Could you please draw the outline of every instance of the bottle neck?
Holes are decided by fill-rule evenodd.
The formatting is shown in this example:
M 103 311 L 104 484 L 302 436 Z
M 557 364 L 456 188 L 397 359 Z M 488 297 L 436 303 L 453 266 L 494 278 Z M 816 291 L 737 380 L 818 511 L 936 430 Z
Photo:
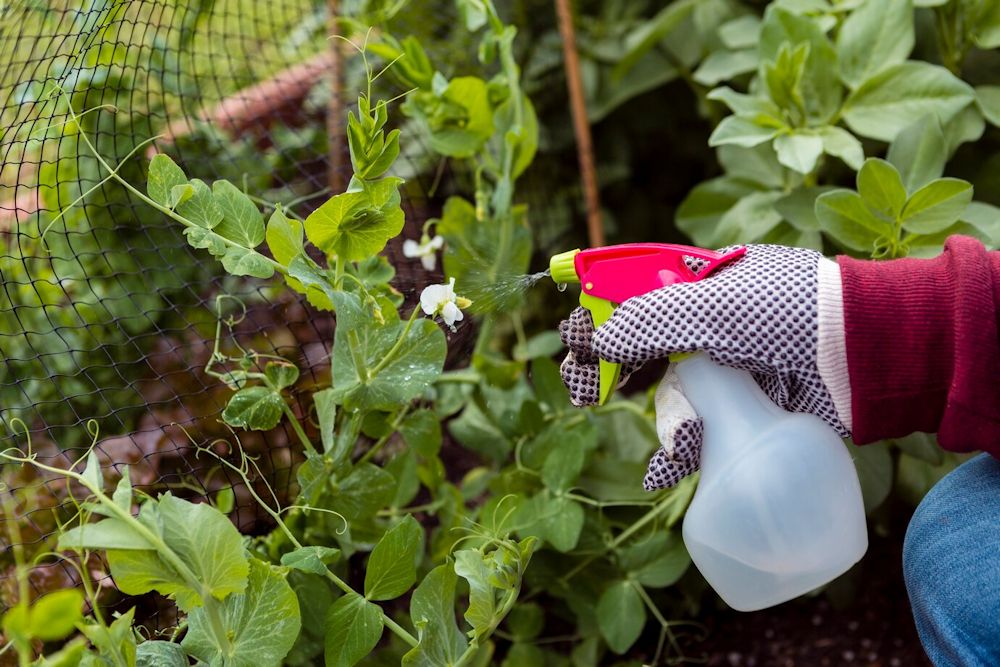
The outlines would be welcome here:
M 706 353 L 699 352 L 679 361 L 676 369 L 684 393 L 704 423 L 705 431 L 701 463 L 703 471 L 731 458 L 753 443 L 755 437 L 784 415 L 783 411 L 761 390 L 749 372 L 720 365 L 711 360 Z

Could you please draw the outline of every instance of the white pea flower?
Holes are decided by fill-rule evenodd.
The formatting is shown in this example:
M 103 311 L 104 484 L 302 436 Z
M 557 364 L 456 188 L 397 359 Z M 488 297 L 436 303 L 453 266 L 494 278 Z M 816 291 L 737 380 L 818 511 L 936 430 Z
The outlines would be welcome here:
M 435 235 L 432 239 L 428 234 L 424 233 L 421 238 L 419 243 L 411 239 L 405 240 L 403 244 L 403 253 L 406 258 L 415 258 L 419 257 L 424 268 L 428 271 L 434 271 L 436 264 L 436 251 L 442 248 L 445 239 L 439 235 Z
M 448 284 L 431 285 L 423 289 L 420 298 L 420 305 L 425 314 L 432 317 L 440 315 L 442 319 L 449 327 L 454 328 L 455 322 L 460 321 L 465 317 L 460 308 L 467 308 L 472 302 L 468 299 L 456 295 L 454 289 L 455 279 L 451 278 Z

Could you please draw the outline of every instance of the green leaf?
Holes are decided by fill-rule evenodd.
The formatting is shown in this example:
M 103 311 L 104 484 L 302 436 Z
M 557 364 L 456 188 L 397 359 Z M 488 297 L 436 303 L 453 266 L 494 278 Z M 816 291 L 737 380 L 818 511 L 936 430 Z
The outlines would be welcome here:
M 837 34 L 837 49 L 841 76 L 852 90 L 883 70 L 906 60 L 914 46 L 914 32 L 913 9 L 909 0 L 876 1 L 863 2 L 844 21 Z
M 708 247 L 716 247 L 739 243 L 756 242 L 768 233 L 781 222 L 781 217 L 774 208 L 774 203 L 783 196 L 779 190 L 768 192 L 752 192 L 741 199 L 721 217 L 712 240 Z
M 967 181 L 951 178 L 941 178 L 929 183 L 913 194 L 907 202 L 902 214 L 903 228 L 910 232 L 921 234 L 929 234 L 947 228 L 960 218 L 972 200 L 973 188 Z
M 545 613 L 540 605 L 532 602 L 526 602 L 515 605 L 506 619 L 506 623 L 512 635 L 517 639 L 523 641 L 529 641 L 539 635 L 544 627 Z
M 82 592 L 76 589 L 64 589 L 47 594 L 35 601 L 30 608 L 27 627 L 27 631 L 30 637 L 43 641 L 54 641 L 62 639 L 71 634 L 76 628 L 76 624 L 83 619 L 82 609 L 84 602 L 84 597 Z
M 166 545 L 187 568 L 204 589 L 217 599 L 243 591 L 247 584 L 248 564 L 240 533 L 226 517 L 210 505 L 191 503 L 168 494 L 143 504 L 139 520 L 162 539 Z M 188 611 L 202 604 L 201 592 L 190 587 L 189 582 L 155 551 L 111 548 L 106 551 L 112 574 L 119 589 L 128 595 L 139 595 L 155 590 L 164 595 L 173 595 L 182 611 Z
M 775 3 L 767 8 L 761 30 L 759 49 L 761 71 L 769 63 L 777 62 L 782 48 L 788 46 L 793 50 L 807 44 L 807 53 L 799 85 L 807 117 L 817 122 L 825 122 L 840 108 L 842 92 L 838 77 L 836 51 L 816 21 L 807 16 L 800 16 L 780 7 Z
M 160 204 L 169 208 L 174 208 L 170 204 L 170 196 L 172 189 L 176 186 L 188 184 L 188 180 L 182 169 L 168 156 L 162 153 L 154 156 L 150 161 L 147 182 L 147 193 L 151 199 Z
M 691 238 L 696 245 L 703 247 L 716 247 L 715 241 L 718 235 L 718 224 L 723 215 L 745 196 L 760 190 L 758 187 L 729 177 L 720 177 L 703 182 L 694 188 L 681 203 L 677 210 L 675 219 L 677 228 Z
M 691 564 L 691 560 L 680 534 L 674 530 L 653 533 L 619 550 L 618 554 L 619 564 L 628 574 L 630 579 L 644 586 L 651 587 L 664 587 L 673 585 L 681 577 Z
M 995 249 L 1000 246 L 1000 208 L 981 202 L 973 201 L 962 215 L 962 220 L 976 229 L 979 233 L 974 235 L 982 239 L 988 248 Z
M 147 640 L 138 645 L 136 649 L 136 667 L 188 667 L 190 663 L 181 646 L 176 643 L 160 640 Z
M 114 503 L 119 507 L 127 512 L 131 513 L 132 497 L 132 487 L 130 477 L 129 467 L 127 465 L 122 468 L 121 477 L 112 498 Z
M 541 472 L 543 481 L 547 488 L 553 491 L 565 491 L 574 485 L 584 465 L 585 453 L 575 442 L 565 442 L 560 446 L 555 447 L 546 458 Z
M 524 503 L 519 511 L 519 523 L 525 527 L 520 531 L 523 536 L 534 536 L 547 541 L 556 551 L 565 552 L 572 550 L 579 540 L 585 518 L 583 507 L 572 499 L 562 496 L 553 497 L 546 493 L 540 493 Z
M 286 266 L 303 251 L 303 224 L 297 220 L 287 217 L 279 208 L 274 211 L 268 221 L 265 235 L 268 247 L 275 260 Z
M 280 422 L 283 412 L 284 400 L 276 391 L 264 386 L 256 386 L 239 390 L 230 399 L 222 414 L 223 419 L 228 425 L 253 430 L 268 430 L 273 428 Z
M 783 189 L 795 182 L 795 175 L 788 174 L 788 170 L 779 163 L 775 151 L 771 145 L 765 143 L 753 148 L 745 148 L 733 145 L 718 147 L 717 158 L 729 178 L 738 179 L 747 183 L 759 185 L 761 189 Z M 733 204 L 751 191 L 746 191 L 734 200 Z
M 326 577 L 328 571 L 327 564 L 334 562 L 340 557 L 340 550 L 332 547 L 314 546 L 304 546 L 282 555 L 280 561 L 283 566 Z
M 823 142 L 823 151 L 828 154 L 837 157 L 854 170 L 860 169 L 864 160 L 864 152 L 861 142 L 853 135 L 842 128 L 831 126 L 826 126 L 819 131 Z
M 466 76 L 452 78 L 429 114 L 423 114 L 430 132 L 430 145 L 433 150 L 444 156 L 459 158 L 473 157 L 494 133 L 493 116 L 486 82 L 477 77 Z M 408 100 L 403 110 L 410 110 L 414 108 Z
M 933 465 L 940 465 L 944 459 L 944 452 L 939 445 L 935 436 L 920 432 L 915 432 L 905 437 L 891 440 L 902 452 Z
M 975 104 L 969 104 L 942 126 L 947 147 L 947 152 L 950 157 L 962 143 L 978 141 L 985 131 L 986 123 L 984 117 Z
M 228 654 L 223 653 L 216 644 L 208 616 L 203 608 L 196 609 L 188 617 L 188 630 L 181 644 L 185 651 L 196 658 L 210 664 L 219 664 L 228 667 L 261 667 L 265 665 L 280 665 L 298 636 L 301 625 L 300 611 L 296 595 L 285 579 L 282 570 L 252 558 L 245 592 L 231 594 L 221 604 L 221 623 L 229 642 Z
M 365 596 L 369 600 L 388 600 L 398 597 L 407 591 L 416 580 L 416 562 L 423 532 L 422 528 L 411 515 L 407 515 L 404 519 L 387 531 L 375 546 L 368 560 L 364 584 Z
M 651 18 L 641 23 L 640 27 L 627 37 L 625 51 L 618 62 L 611 74 L 612 80 L 619 81 L 628 73 L 652 50 L 668 35 L 680 26 L 688 17 L 697 4 L 696 0 L 681 0 L 663 7 Z
M 894 166 L 883 160 L 876 158 L 868 158 L 857 175 L 857 187 L 863 201 L 870 209 L 892 221 L 897 219 L 907 201 L 907 194 L 899 173 Z
M 83 479 L 87 481 L 92 488 L 99 491 L 103 490 L 104 484 L 104 479 L 101 470 L 100 462 L 95 451 L 92 449 L 88 452 L 87 459 L 87 463 L 82 474 Z
M 729 21 L 719 26 L 718 31 L 719 38 L 727 48 L 732 49 L 756 48 L 760 39 L 761 23 L 760 19 L 754 14 L 745 14 Z
M 518 343 L 513 350 L 513 356 L 515 360 L 522 361 L 527 361 L 541 357 L 549 357 L 561 351 L 564 348 L 558 331 L 543 331 L 529 338 L 524 344 Z
M 816 215 L 824 232 L 828 234 L 845 247 L 856 251 L 870 253 L 874 248 L 875 241 L 881 237 L 889 237 L 894 231 L 888 223 L 877 218 L 868 208 L 858 193 L 846 190 L 836 190 L 820 195 L 816 200 Z
M 442 435 L 441 422 L 431 410 L 424 409 L 412 412 L 406 417 L 400 426 L 399 431 L 406 443 L 424 458 L 436 457 L 440 450 L 442 442 Z
M 426 575 L 412 595 L 410 605 L 410 616 L 419 638 L 419 645 L 404 655 L 402 663 L 407 666 L 432 667 L 455 664 L 468 646 L 466 639 L 457 626 L 455 611 L 455 594 L 458 577 L 451 564 L 446 563 L 435 568 Z
M 489 629 L 497 612 L 494 589 L 490 582 L 490 568 L 486 562 L 490 557 L 485 555 L 474 549 L 459 550 L 453 554 L 455 561 L 455 572 L 467 581 L 469 586 L 469 606 L 465 614 L 465 618 L 474 629 L 469 635 L 474 638 L 480 636 Z
M 718 125 L 709 138 L 709 146 L 715 147 L 730 144 L 745 147 L 752 147 L 770 140 L 778 134 L 779 128 L 760 125 L 742 116 L 727 116 Z
M 821 194 L 833 190 L 828 186 L 815 186 L 813 187 L 800 187 L 775 202 L 774 207 L 783 219 L 802 232 L 815 232 L 821 229 L 819 221 L 816 216 L 815 208 L 816 200 Z
M 184 230 L 184 233 L 187 238 L 188 242 L 192 247 L 202 249 L 207 249 L 212 256 L 221 257 L 225 255 L 228 247 L 223 237 L 213 232 L 206 229 L 189 227 Z
M 893 471 L 892 461 L 885 443 L 880 442 L 872 444 L 851 447 L 851 451 L 854 461 L 862 491 L 866 514 L 880 506 L 888 495 L 892 485 Z
M 782 113 L 781 109 L 768 98 L 740 93 L 735 91 L 728 87 L 722 87 L 711 90 L 707 95 L 708 99 L 722 102 L 735 114 L 750 120 L 768 121 L 764 124 L 779 126 Z
M 141 534 L 123 520 L 115 518 L 108 518 L 96 523 L 86 523 L 66 531 L 60 534 L 57 545 L 58 550 L 72 550 L 80 552 L 87 550 L 123 549 L 130 550 L 149 550 L 155 548 Z
M 801 174 L 807 174 L 813 170 L 819 157 L 823 153 L 824 143 L 822 137 L 812 134 L 792 133 L 778 136 L 774 141 L 774 148 L 777 154 L 778 160 L 781 164 Z
M 361 306 L 360 300 L 354 294 L 340 293 L 336 295 L 338 325 L 335 332 L 333 359 L 333 381 L 334 399 L 349 409 L 359 408 L 393 410 L 422 394 L 440 376 L 446 353 L 446 341 L 443 333 L 433 321 L 419 317 L 406 334 L 406 338 L 390 360 L 377 373 L 375 370 L 403 334 L 405 326 L 401 321 L 391 321 L 381 326 Z
M 255 248 L 264 240 L 265 232 L 263 217 L 255 204 L 250 200 L 248 196 L 227 180 L 222 180 L 213 182 L 213 198 L 223 214 L 223 221 L 213 230 L 225 238 L 233 241 L 246 248 Z
M 628 581 L 619 581 L 610 585 L 602 594 L 598 602 L 596 610 L 599 629 L 613 652 L 620 654 L 625 653 L 636 641 L 643 630 L 646 620 L 646 614 L 642 599 L 632 583 Z
M 992 85 L 985 85 L 983 86 L 976 86 L 975 91 L 977 104 L 985 119 L 994 126 L 1000 126 L 1000 86 Z
M 175 210 L 180 216 L 205 229 L 214 229 L 223 219 L 224 215 L 222 210 L 217 204 L 210 188 L 201 179 L 192 179 L 189 183 L 193 191 L 191 197 L 177 206 Z
M 307 217 L 305 223 L 305 233 L 312 243 L 328 254 L 334 254 L 348 261 L 361 261 L 381 252 L 389 239 L 399 234 L 405 218 L 400 205 L 399 185 L 404 181 L 395 177 L 388 177 L 372 182 L 366 181 L 362 190 L 350 191 L 334 196 Z
M 271 277 L 274 272 L 274 267 L 265 256 L 252 249 L 230 246 L 226 250 L 221 260 L 224 268 L 231 274 L 235 276 L 251 276 L 265 279 Z
M 189 183 L 176 185 L 171 188 L 168 200 L 168 207 L 174 209 L 179 205 L 188 201 L 195 194 L 194 186 Z
M 843 116 L 850 129 L 861 136 L 891 142 L 901 129 L 932 113 L 943 123 L 951 119 L 974 99 L 973 89 L 942 67 L 923 62 L 908 61 L 891 67 L 864 82 L 844 103 Z
M 900 131 L 889 147 L 887 158 L 899 171 L 907 191 L 912 193 L 943 174 L 948 155 L 948 151 L 943 133 L 936 115 L 927 115 Z
M 299 369 L 293 364 L 286 362 L 269 361 L 265 367 L 265 375 L 277 391 L 293 385 L 299 379 Z
M 355 467 L 346 477 L 337 481 L 335 494 L 331 508 L 342 514 L 350 520 L 355 521 L 372 516 L 390 503 L 394 495 L 396 481 L 392 474 L 370 463 L 365 463 Z
M 336 442 L 334 435 L 336 412 L 336 405 L 334 394 L 332 389 L 324 389 L 313 394 L 313 398 L 319 424 L 319 429 L 324 452 L 329 454 L 333 453 Z
M 502 161 L 507 143 L 514 137 L 511 177 L 517 179 L 531 163 L 537 150 L 539 129 L 537 117 L 533 106 L 529 98 L 522 94 L 522 123 L 520 128 L 515 128 L 515 110 L 510 98 L 499 105 L 494 114 L 495 131 L 490 144 L 498 161 Z
M 710 53 L 692 74 L 694 81 L 706 86 L 713 86 L 723 81 L 728 81 L 740 75 L 755 71 L 758 64 L 756 49 L 741 49 L 736 51 L 721 50 Z
M 326 616 L 325 647 L 325 667 L 352 667 L 373 651 L 383 633 L 383 616 L 379 607 L 355 593 L 349 593 L 338 599 L 329 609 Z

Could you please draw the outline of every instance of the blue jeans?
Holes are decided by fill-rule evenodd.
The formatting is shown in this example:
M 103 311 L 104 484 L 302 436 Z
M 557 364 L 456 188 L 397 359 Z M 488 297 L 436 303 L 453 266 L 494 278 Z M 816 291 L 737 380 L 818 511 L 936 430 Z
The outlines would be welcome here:
M 919 505 L 909 525 L 904 542 L 903 563 L 904 577 L 918 632 L 925 651 L 936 667 L 1000 666 L 1000 461 L 985 453 L 962 464 L 936 484 Z

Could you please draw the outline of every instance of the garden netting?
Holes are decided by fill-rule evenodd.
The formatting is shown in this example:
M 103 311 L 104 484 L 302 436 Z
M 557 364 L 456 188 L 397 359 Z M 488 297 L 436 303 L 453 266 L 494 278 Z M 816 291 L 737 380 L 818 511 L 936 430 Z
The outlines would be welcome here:
M 147 493 L 173 491 L 186 497 L 222 499 L 235 481 L 197 457 L 192 445 L 235 436 L 218 418 L 230 392 L 205 373 L 220 315 L 236 324 L 221 327 L 224 346 L 234 337 L 247 347 L 293 360 L 303 370 L 302 388 L 328 381 L 332 319 L 260 281 L 225 277 L 219 265 L 185 243 L 181 227 L 111 180 L 83 145 L 65 110 L 72 104 L 99 153 L 142 190 L 147 162 L 156 151 L 168 154 L 191 175 L 208 181 L 223 178 L 306 215 L 351 176 L 342 127 L 346 103 L 356 99 L 360 65 L 336 54 L 351 54 L 351 46 L 329 37 L 336 29 L 329 2 L 311 0 L 94 0 L 48 3 L 30 1 L 6 3 L 0 13 L 0 346 L 0 447 L 29 447 L 52 465 L 66 467 L 96 442 L 95 450 L 107 472 L 131 465 L 133 481 Z M 69 507 L 66 484 L 9 465 L 1 481 L 22 505 L 2 521 L 19 521 L 23 543 L 36 552 L 56 528 L 52 507 Z M 460 36 L 447 39 L 455 19 L 451 3 L 435 3 L 435 12 L 343 2 L 338 15 L 367 21 L 392 10 L 395 30 L 436 36 L 435 45 L 454 50 L 447 62 L 459 62 L 465 47 Z M 400 162 L 408 183 L 404 198 L 409 236 L 416 236 L 436 204 L 425 195 L 447 178 L 464 177 L 425 162 L 414 134 Z M 277 493 L 288 492 L 294 461 L 287 424 L 269 432 L 240 434 L 241 445 L 254 455 Z M 32 569 L 31 584 L 46 590 L 79 583 L 72 567 L 57 562 Z M 258 506 L 236 488 L 231 516 L 243 532 L 264 531 Z M 0 588 L 14 590 L 7 525 L 0 527 Z M 431 279 L 428 275 L 400 272 L 396 287 L 409 295 Z M 299 401 L 297 412 L 306 416 L 310 407 Z M 5 609 L 11 598 L 0 593 Z

